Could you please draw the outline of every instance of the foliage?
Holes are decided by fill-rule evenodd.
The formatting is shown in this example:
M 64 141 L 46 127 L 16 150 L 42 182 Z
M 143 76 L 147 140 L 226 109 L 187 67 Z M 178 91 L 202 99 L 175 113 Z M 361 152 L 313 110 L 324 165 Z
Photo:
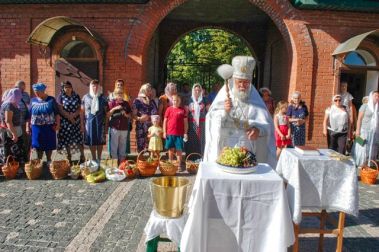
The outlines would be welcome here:
M 233 57 L 237 55 L 251 55 L 251 53 L 245 42 L 235 35 L 220 29 L 200 29 L 187 34 L 173 47 L 167 59 L 168 75 L 168 79 L 179 84 L 188 83 L 191 85 L 197 82 L 208 88 L 214 83 L 223 81 L 217 74 L 216 70 L 219 65 L 226 63 L 230 64 Z

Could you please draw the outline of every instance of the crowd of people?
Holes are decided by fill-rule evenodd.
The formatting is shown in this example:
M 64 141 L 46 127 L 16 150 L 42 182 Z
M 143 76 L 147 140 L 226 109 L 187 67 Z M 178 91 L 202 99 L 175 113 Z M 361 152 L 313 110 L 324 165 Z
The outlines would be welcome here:
M 125 90 L 125 82 L 119 78 L 115 83 L 114 90 L 105 96 L 98 80 L 92 80 L 89 84 L 89 91 L 82 98 L 76 93 L 72 84 L 68 81 L 61 83 L 61 93 L 55 98 L 46 94 L 46 85 L 42 83 L 33 84 L 34 98 L 25 91 L 25 81 L 18 81 L 13 88 L 3 93 L 0 111 L 0 164 L 4 164 L 8 156 L 13 155 L 21 165 L 26 163 L 32 153 L 41 159 L 45 153 L 47 161 L 51 162 L 53 150 L 63 150 L 70 162 L 73 152 L 80 153 L 80 162 L 85 162 L 84 145 L 88 146 L 93 160 L 100 160 L 104 145 L 108 145 L 108 150 L 112 159 L 124 160 L 130 152 L 130 133 L 135 126 L 137 151 L 140 152 L 146 149 L 157 154 L 165 149 L 169 151 L 169 155 L 172 160 L 175 151 L 180 162 L 182 157 L 182 152 L 203 154 L 205 143 L 204 129 L 206 113 L 209 105 L 200 84 L 194 84 L 190 91 L 183 89 L 184 94 L 179 94 L 175 83 L 168 83 L 162 96 L 155 98 L 156 90 L 148 83 L 141 86 L 137 97 L 132 102 Z
M 326 137 L 328 148 L 345 155 L 351 155 L 358 167 L 365 165 L 371 160 L 376 160 L 378 155 L 379 136 L 378 117 L 378 111 L 379 91 L 373 91 L 362 99 L 362 106 L 359 108 L 358 115 L 355 107 L 352 102 L 354 98 L 347 90 L 348 82 L 342 81 L 340 88 L 341 93 L 333 96 L 330 106 L 326 108 L 322 126 L 323 130 L 323 135 Z M 279 101 L 276 105 L 271 96 L 270 90 L 266 88 L 261 88 L 260 93 L 265 104 L 268 110 L 273 116 L 275 128 L 275 134 L 277 153 L 277 158 L 279 158 L 282 149 L 288 147 L 301 146 L 305 145 L 305 140 L 306 132 L 305 123 L 309 113 L 304 101 L 301 100 L 301 95 L 298 91 L 292 94 L 290 104 L 286 101 Z
M 157 155 L 164 150 L 168 150 L 170 161 L 176 156 L 179 162 L 183 165 L 182 154 L 199 153 L 207 159 L 219 151 L 220 146 L 231 145 L 220 141 L 234 141 L 233 134 L 237 134 L 235 141 L 239 144 L 245 144 L 257 154 L 262 146 L 270 146 L 269 151 L 262 147 L 262 153 L 271 153 L 271 143 L 276 146 L 276 160 L 283 148 L 306 145 L 306 121 L 309 114 L 308 109 L 299 92 L 293 92 L 290 102 L 284 101 L 275 102 L 268 88 L 261 88 L 258 93 L 251 85 L 251 78 L 238 70 L 239 64 L 253 65 L 254 61 L 248 58 L 242 58 L 235 61 L 235 72 L 231 80 L 232 94 L 234 98 L 230 99 L 225 88 L 221 89 L 221 95 L 217 95 L 220 88 L 219 84 L 215 85 L 207 97 L 200 83 L 195 83 L 191 89 L 189 85 L 183 85 L 182 93 L 178 92 L 176 84 L 171 82 L 166 85 L 164 94 L 157 98 L 155 89 L 148 83 L 142 85 L 136 98 L 132 101 L 125 91 L 125 83 L 121 78 L 115 81 L 114 90 L 107 95 L 103 94 L 99 81 L 93 79 L 89 85 L 89 91 L 82 98 L 77 94 L 69 81 L 62 83 L 60 93 L 56 99 L 46 94 L 46 85 L 42 83 L 33 84 L 34 97 L 30 98 L 23 81 L 18 81 L 13 88 L 3 93 L 0 111 L 0 164 L 4 164 L 8 156 L 12 155 L 23 165 L 34 151 L 40 160 L 45 152 L 47 162 L 51 161 L 52 151 L 56 149 L 65 151 L 70 162 L 74 151 L 80 153 L 80 162 L 85 162 L 84 145 L 88 145 L 93 160 L 100 160 L 104 145 L 108 144 L 108 150 L 112 159 L 124 160 L 130 152 L 130 133 L 135 126 L 137 151 L 149 150 Z M 347 82 L 341 82 L 340 94 L 332 96 L 332 105 L 326 109 L 323 124 L 323 134 L 327 137 L 328 147 L 344 155 L 350 150 L 357 166 L 362 166 L 372 159 L 376 159 L 378 148 L 378 108 L 379 95 L 378 91 L 371 92 L 369 96 L 365 97 L 357 115 L 352 102 L 353 98 L 347 91 Z M 252 113 L 252 109 L 256 110 L 253 114 L 262 114 L 265 122 L 243 119 L 246 114 Z M 252 145 L 252 140 L 258 141 L 266 134 L 265 143 Z M 266 106 L 267 110 L 257 110 L 261 104 Z M 247 132 L 246 139 L 241 139 L 242 131 Z M 347 148 L 349 142 L 354 142 L 351 150 Z M 246 129 L 246 125 L 252 122 L 254 126 Z M 206 137 L 208 133 L 208 149 L 206 150 Z M 230 116 L 225 118 L 225 111 Z

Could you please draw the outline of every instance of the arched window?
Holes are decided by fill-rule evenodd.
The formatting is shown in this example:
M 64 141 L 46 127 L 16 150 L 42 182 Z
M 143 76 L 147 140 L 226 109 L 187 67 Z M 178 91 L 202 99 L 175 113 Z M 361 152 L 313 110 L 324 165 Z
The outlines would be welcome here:
M 359 66 L 363 67 L 370 66 L 376 66 L 376 61 L 372 54 L 364 50 L 360 49 L 351 52 L 346 55 L 343 62 L 345 65 L 352 66 Z
M 348 54 L 347 55 L 344 60 L 344 64 L 348 65 L 357 66 L 365 66 L 367 65 L 364 59 L 361 55 L 354 51 L 355 52 L 351 52 Z
M 60 92 L 60 83 L 64 81 L 70 81 L 72 84 L 75 92 L 81 96 L 88 92 L 88 85 L 91 80 L 99 78 L 99 62 L 97 58 L 98 55 L 90 42 L 83 39 L 78 39 L 75 34 L 74 35 L 66 36 L 67 42 L 62 44 L 63 48 L 58 51 L 60 58 L 56 60 L 55 64 L 56 86 L 56 93 Z
M 83 41 L 71 41 L 62 49 L 61 53 L 61 57 L 67 59 L 94 59 L 96 58 L 95 54 L 93 50 L 88 44 Z

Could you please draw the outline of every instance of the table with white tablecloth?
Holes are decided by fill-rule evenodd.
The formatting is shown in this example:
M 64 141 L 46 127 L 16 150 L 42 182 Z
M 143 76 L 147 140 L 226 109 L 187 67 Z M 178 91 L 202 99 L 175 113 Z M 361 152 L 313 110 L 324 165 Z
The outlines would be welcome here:
M 320 151 L 321 155 L 315 156 L 309 156 L 300 154 L 294 149 L 284 149 L 281 154 L 277 165 L 276 170 L 288 183 L 287 189 L 288 199 L 294 223 L 300 223 L 302 217 L 301 208 L 311 208 L 324 209 L 327 211 L 339 211 L 356 216 L 358 215 L 358 192 L 357 171 L 352 160 L 339 161 L 330 157 L 332 150 L 322 149 Z
M 232 174 L 222 171 L 217 163 L 211 162 L 201 162 L 189 203 L 189 216 L 182 235 L 180 250 L 186 252 L 218 251 L 285 251 L 294 241 L 293 226 L 283 181 L 277 173 L 267 164 L 258 164 L 256 172 L 248 174 Z

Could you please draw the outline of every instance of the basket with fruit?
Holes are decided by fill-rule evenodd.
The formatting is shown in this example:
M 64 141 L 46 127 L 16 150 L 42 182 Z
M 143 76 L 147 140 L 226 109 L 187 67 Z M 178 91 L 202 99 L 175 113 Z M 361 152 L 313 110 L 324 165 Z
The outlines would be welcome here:
M 200 161 L 201 163 L 201 158 L 202 158 L 201 154 L 197 153 L 192 153 L 188 155 L 186 159 L 186 168 L 188 172 L 188 173 L 192 174 L 196 174 L 199 167 Z
M 139 172 L 136 166 L 136 162 L 132 160 L 125 160 L 121 162 L 119 166 L 119 170 L 123 171 L 128 179 L 131 179 L 136 177 L 137 175 L 138 177 Z
M 143 150 L 138 154 L 137 159 L 137 167 L 139 171 L 140 175 L 145 177 L 154 175 L 156 171 L 157 167 L 159 163 L 159 157 L 155 154 L 154 153 L 147 150 Z
M 159 160 L 159 168 L 161 172 L 162 175 L 167 176 L 175 176 L 178 169 L 179 163 L 177 160 L 169 160 L 167 156 L 169 155 L 162 155 Z M 166 154 L 168 154 L 167 152 Z

